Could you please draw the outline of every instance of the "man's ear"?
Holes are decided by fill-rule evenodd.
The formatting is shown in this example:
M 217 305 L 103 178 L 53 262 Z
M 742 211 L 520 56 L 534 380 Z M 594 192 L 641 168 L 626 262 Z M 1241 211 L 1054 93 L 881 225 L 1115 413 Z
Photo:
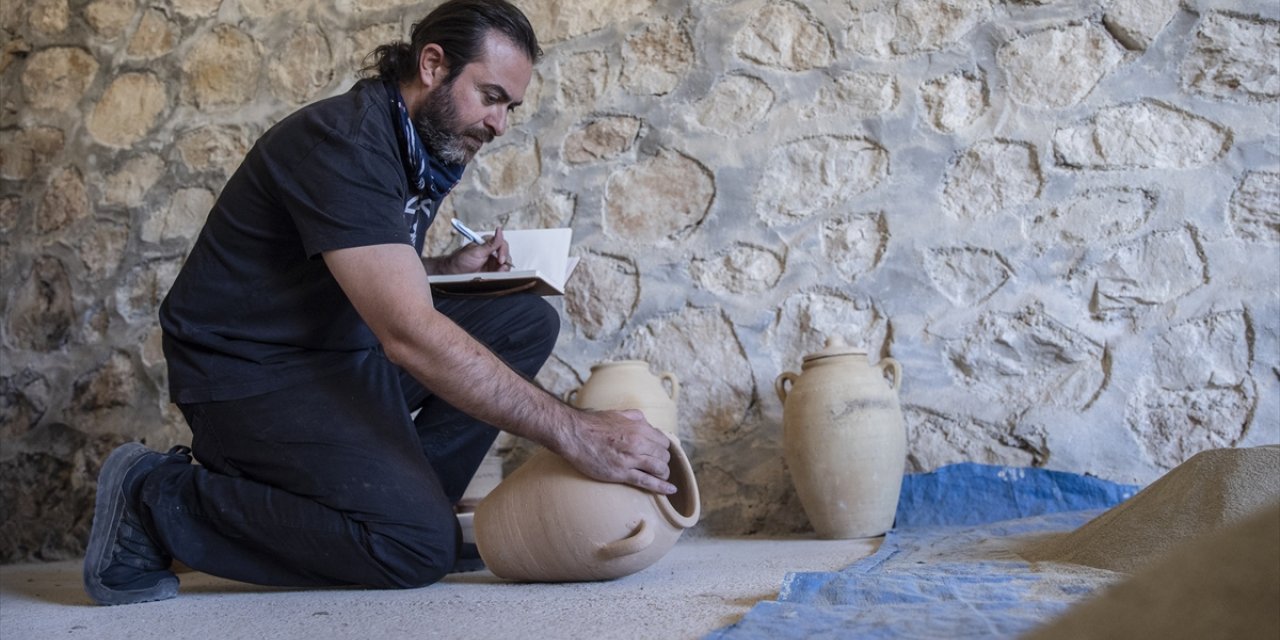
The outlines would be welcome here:
M 443 50 L 438 44 L 431 43 L 424 46 L 420 52 L 418 70 L 420 80 L 428 90 L 444 80 L 448 70 L 447 64 Z

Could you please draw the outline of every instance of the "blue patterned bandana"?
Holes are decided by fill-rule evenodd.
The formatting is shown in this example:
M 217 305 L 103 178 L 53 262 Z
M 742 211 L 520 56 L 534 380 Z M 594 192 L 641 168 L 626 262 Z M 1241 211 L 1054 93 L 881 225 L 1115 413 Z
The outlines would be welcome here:
M 463 164 L 450 164 L 439 161 L 426 150 L 408 113 L 407 107 L 399 90 L 392 81 L 383 83 L 398 115 L 400 125 L 397 129 L 397 134 L 404 156 L 406 174 L 411 184 L 420 192 L 429 189 L 433 197 L 440 198 L 447 194 L 459 181 L 465 168 Z

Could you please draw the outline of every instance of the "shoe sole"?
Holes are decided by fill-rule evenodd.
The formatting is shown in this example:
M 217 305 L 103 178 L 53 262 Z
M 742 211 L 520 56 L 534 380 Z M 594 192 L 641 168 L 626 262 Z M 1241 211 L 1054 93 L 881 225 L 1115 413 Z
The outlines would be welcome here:
M 93 521 L 83 571 L 84 587 L 90 598 L 100 605 L 128 604 L 168 599 L 177 596 L 179 583 L 176 576 L 162 578 L 156 585 L 145 589 L 130 590 L 114 589 L 102 584 L 102 573 L 110 564 L 113 550 L 125 509 L 125 497 L 120 488 L 126 475 L 150 450 L 139 443 L 129 443 L 119 447 L 110 454 L 103 465 L 98 483 Z

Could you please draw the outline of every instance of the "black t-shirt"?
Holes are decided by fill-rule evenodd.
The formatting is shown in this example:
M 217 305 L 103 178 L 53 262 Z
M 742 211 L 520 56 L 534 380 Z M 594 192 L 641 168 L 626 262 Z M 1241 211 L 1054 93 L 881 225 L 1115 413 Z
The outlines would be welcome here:
M 335 249 L 390 243 L 410 244 L 420 251 L 438 200 L 421 209 L 406 177 L 393 106 L 382 82 L 366 79 L 344 94 L 309 105 L 282 120 L 261 137 L 222 191 L 192 251 L 160 309 L 172 401 L 184 403 L 230 400 L 274 391 L 318 378 L 365 358 L 379 343 L 334 280 L 320 254 Z

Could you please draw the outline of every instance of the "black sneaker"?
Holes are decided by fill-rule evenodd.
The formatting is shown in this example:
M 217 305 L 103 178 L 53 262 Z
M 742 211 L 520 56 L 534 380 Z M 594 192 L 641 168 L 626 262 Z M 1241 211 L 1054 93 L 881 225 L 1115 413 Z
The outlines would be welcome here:
M 138 443 L 129 443 L 116 448 L 103 464 L 98 480 L 94 518 L 83 570 L 84 584 L 87 594 L 97 603 L 103 605 L 127 604 L 167 599 L 177 596 L 178 579 L 170 569 L 172 557 L 151 538 L 137 512 L 138 491 L 145 476 L 160 465 L 191 462 L 190 449 L 176 446 L 166 454 L 150 450 Z
M 479 553 L 476 545 L 472 543 L 463 542 L 460 546 L 454 565 L 449 573 L 462 573 L 482 571 L 486 568 L 484 562 Z

